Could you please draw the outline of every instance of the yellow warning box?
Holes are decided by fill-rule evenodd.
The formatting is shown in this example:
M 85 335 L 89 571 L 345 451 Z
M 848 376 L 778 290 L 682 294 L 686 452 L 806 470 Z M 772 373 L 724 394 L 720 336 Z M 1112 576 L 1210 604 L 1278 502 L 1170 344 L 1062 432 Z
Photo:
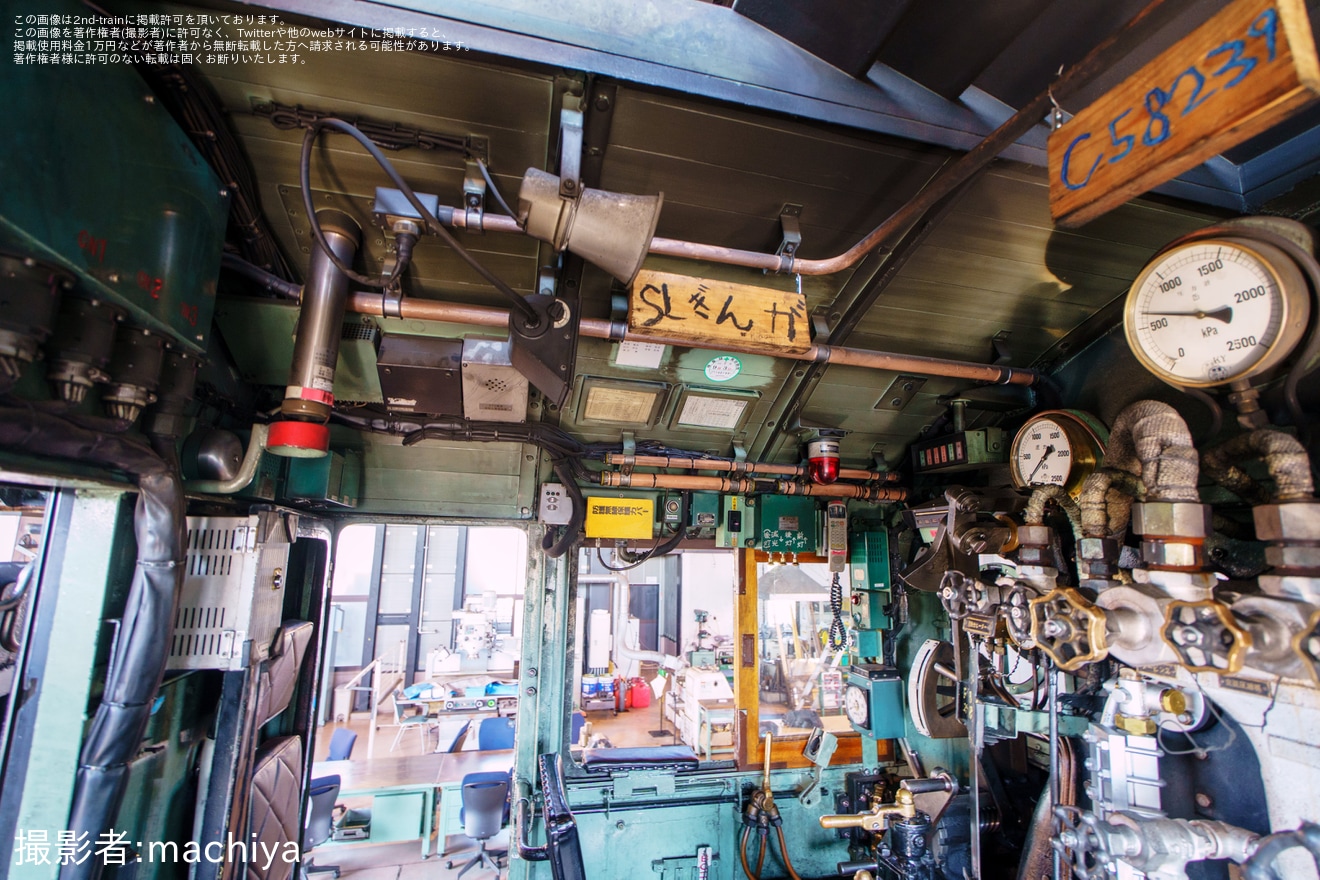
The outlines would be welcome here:
M 587 507 L 585 530 L 587 538 L 624 539 L 650 539 L 653 533 L 654 513 L 654 500 L 649 498 L 588 497 L 586 501 Z

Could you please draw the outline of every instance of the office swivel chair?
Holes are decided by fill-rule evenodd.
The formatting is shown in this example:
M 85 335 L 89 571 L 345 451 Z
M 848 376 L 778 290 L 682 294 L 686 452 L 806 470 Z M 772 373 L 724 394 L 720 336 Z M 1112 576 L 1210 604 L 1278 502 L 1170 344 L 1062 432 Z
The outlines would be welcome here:
M 358 735 L 350 729 L 341 727 L 334 730 L 330 742 L 326 761 L 349 760 Z
M 462 781 L 462 808 L 460 817 L 464 824 L 464 834 L 478 842 L 478 849 L 469 861 L 464 864 L 457 877 L 461 878 L 472 868 L 479 864 L 499 874 L 499 860 L 508 856 L 508 850 L 486 850 L 486 842 L 498 834 L 508 820 L 510 777 L 508 773 L 497 771 L 468 773 Z M 446 866 L 452 870 L 454 864 L 450 860 Z
M 516 723 L 512 718 L 495 717 L 482 719 L 478 731 L 478 749 L 483 750 L 505 750 L 514 748 Z
M 304 854 L 312 848 L 328 841 L 331 837 L 335 804 L 340 790 L 341 779 L 338 774 L 311 780 L 308 792 L 308 803 L 307 818 L 302 846 Z M 302 875 L 305 879 L 317 874 L 327 873 L 336 878 L 341 874 L 338 866 L 315 866 L 309 856 L 303 864 Z

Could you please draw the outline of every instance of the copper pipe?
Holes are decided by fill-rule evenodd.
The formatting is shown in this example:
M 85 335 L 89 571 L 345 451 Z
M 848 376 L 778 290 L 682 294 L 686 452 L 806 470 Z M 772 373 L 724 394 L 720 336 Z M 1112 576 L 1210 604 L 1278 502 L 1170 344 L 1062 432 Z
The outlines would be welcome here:
M 760 462 L 738 462 L 729 460 L 651 455 L 627 455 L 620 453 L 608 453 L 605 457 L 605 464 L 618 466 L 630 464 L 637 467 L 674 468 L 701 470 L 730 471 L 737 473 L 764 474 L 802 477 L 807 472 L 804 465 L 782 465 Z M 898 479 L 898 474 L 856 469 L 840 469 L 839 478 L 846 480 L 877 481 L 892 482 Z
M 864 485 L 837 482 L 828 484 L 800 483 L 779 481 L 777 494 L 833 498 L 849 498 L 869 501 L 873 503 L 901 501 L 908 499 L 909 490 L 904 487 Z
M 1183 0 L 1154 0 L 1115 33 L 1094 47 L 1084 58 L 1059 74 L 1046 91 L 1042 92 L 952 164 L 939 171 L 923 190 L 845 252 L 830 258 L 811 260 L 659 237 L 652 238 L 648 253 L 745 267 L 786 274 L 830 275 L 853 267 L 868 254 L 887 245 L 911 225 L 919 220 L 929 209 L 1043 121 L 1056 102 L 1067 97 L 1124 58 L 1149 33 L 1154 33 L 1189 4 Z M 483 218 L 483 230 L 520 232 L 524 231 L 514 218 L 487 213 Z M 465 227 L 466 214 L 461 209 L 441 209 L 450 214 L 452 225 Z
M 767 494 L 767 489 L 773 486 L 769 494 L 797 495 L 834 498 L 851 498 L 875 503 L 901 501 L 907 499 L 908 491 L 905 487 L 885 487 L 840 483 L 826 485 L 802 484 L 789 481 L 763 481 L 712 476 L 637 473 L 627 474 L 614 471 L 604 471 L 599 474 L 600 486 L 641 489 L 672 489 L 696 491 L 704 490 L 744 494 L 754 493 Z
M 498 308 L 451 303 L 442 301 L 405 297 L 399 301 L 400 318 L 432 321 L 507 329 L 509 311 Z M 382 295 L 358 291 L 350 294 L 347 308 L 350 312 L 375 316 L 384 316 L 384 300 Z
M 814 345 L 803 351 L 770 351 L 754 345 L 723 342 L 718 344 L 702 343 L 699 347 L 726 352 L 788 358 L 801 361 L 819 361 L 871 369 L 955 378 L 999 384 L 1033 385 L 1038 377 L 1033 370 L 929 357 L 882 352 L 838 346 Z M 466 324 L 507 329 L 508 311 L 502 309 L 415 298 L 404 298 L 397 304 L 401 318 Z M 635 340 L 687 348 L 697 345 L 691 340 L 655 335 L 633 335 L 623 323 L 584 318 L 579 320 L 579 331 L 582 336 L 616 341 Z M 385 301 L 381 295 L 358 292 L 350 295 L 348 310 L 359 314 L 384 315 Z
M 744 494 L 756 491 L 756 481 L 748 479 L 734 479 L 712 476 L 653 474 L 627 474 L 611 471 L 600 472 L 600 485 L 604 487 L 613 487 L 650 489 L 661 488 L 687 490 L 706 490 Z

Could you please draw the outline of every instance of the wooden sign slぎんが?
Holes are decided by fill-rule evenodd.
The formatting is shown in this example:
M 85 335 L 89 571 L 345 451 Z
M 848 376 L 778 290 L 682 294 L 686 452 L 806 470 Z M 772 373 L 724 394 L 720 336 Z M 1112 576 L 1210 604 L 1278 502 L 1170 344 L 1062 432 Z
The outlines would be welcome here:
M 794 290 L 782 290 L 647 270 L 638 273 L 629 292 L 628 324 L 630 336 L 638 338 L 652 337 L 670 342 L 688 342 L 697 347 L 704 345 L 718 348 L 721 343 L 743 346 L 753 344 L 770 350 L 801 352 L 811 347 L 810 324 L 804 295 Z

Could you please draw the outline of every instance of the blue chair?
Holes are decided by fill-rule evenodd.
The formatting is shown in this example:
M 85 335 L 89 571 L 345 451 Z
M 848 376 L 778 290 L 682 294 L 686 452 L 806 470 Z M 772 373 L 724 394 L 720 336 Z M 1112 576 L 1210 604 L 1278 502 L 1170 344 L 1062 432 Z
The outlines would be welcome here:
M 478 749 L 483 750 L 505 750 L 514 748 L 516 725 L 515 719 L 511 718 L 496 717 L 483 719 L 478 729 Z
M 326 761 L 349 760 L 358 735 L 348 728 L 335 728 L 331 738 Z
M 498 771 L 469 773 L 462 780 L 462 806 L 459 819 L 464 823 L 464 833 L 478 842 L 478 849 L 469 861 L 464 864 L 457 877 L 461 877 L 475 866 L 482 865 L 498 873 L 500 869 L 499 860 L 508 856 L 508 850 L 486 850 L 486 842 L 498 834 L 509 818 L 509 797 L 511 778 L 510 773 Z M 445 865 L 451 869 L 455 866 L 452 860 Z
M 330 839 L 333 826 L 333 814 L 341 783 L 341 776 L 333 775 L 311 780 L 308 791 L 308 805 L 306 823 L 302 845 L 304 853 L 314 847 L 324 843 Z M 317 873 L 328 873 L 337 878 L 341 874 L 338 866 L 315 866 L 309 856 L 302 866 L 302 877 L 308 877 Z
M 450 753 L 455 753 L 461 751 L 471 727 L 471 721 L 469 720 L 462 725 L 448 745 L 444 750 Z
M 579 745 L 582 731 L 585 726 L 586 722 L 585 714 L 581 712 L 572 713 L 571 726 L 570 747 Z

